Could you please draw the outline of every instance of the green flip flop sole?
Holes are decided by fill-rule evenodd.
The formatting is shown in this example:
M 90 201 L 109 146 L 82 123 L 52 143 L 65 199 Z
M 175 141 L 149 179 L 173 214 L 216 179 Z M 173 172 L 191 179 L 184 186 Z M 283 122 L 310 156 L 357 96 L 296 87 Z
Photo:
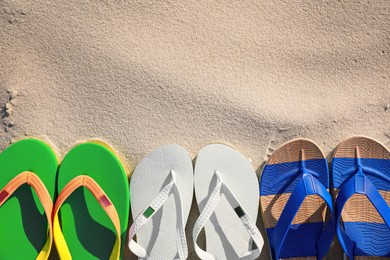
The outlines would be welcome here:
M 48 225 L 44 209 L 36 194 L 30 186 L 24 184 L 14 192 L 0 208 L 0 228 L 1 232 L 0 241 L 0 259 L 35 259 L 46 242 Z M 54 153 L 50 147 L 42 141 L 35 139 L 24 139 L 12 144 L 0 154 L 0 188 L 2 188 L 16 176 L 25 171 L 30 171 L 36 174 L 43 182 L 53 200 L 55 192 L 56 174 L 58 165 L 56 157 Z
M 60 209 L 60 215 L 62 231 L 71 255 L 73 259 L 107 259 L 109 258 L 115 242 L 116 236 L 115 228 L 107 214 L 99 203 L 89 190 L 84 187 L 75 190 L 64 203 Z M 101 188 L 106 194 L 111 201 L 119 215 L 121 234 L 121 252 L 123 252 L 123 247 L 125 239 L 125 233 L 128 224 L 129 208 L 129 191 L 128 180 L 124 170 L 119 160 L 110 148 L 95 142 L 87 142 L 74 147 L 65 157 L 60 166 L 57 183 L 59 192 L 74 178 L 80 175 L 86 175 L 92 178 Z

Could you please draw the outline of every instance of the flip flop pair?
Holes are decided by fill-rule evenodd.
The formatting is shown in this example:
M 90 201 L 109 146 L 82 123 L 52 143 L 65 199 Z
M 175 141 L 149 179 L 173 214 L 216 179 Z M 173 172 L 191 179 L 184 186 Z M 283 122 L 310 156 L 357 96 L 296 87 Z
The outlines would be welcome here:
M 272 259 L 322 259 L 327 253 L 336 232 L 346 255 L 351 259 L 376 259 L 390 257 L 390 234 L 389 230 L 390 216 L 389 206 L 390 198 L 390 153 L 381 143 L 366 137 L 356 136 L 343 141 L 338 145 L 333 154 L 331 172 L 330 176 L 327 161 L 319 147 L 311 141 L 306 139 L 296 139 L 286 143 L 280 147 L 272 154 L 264 168 L 260 182 L 260 197 L 263 219 L 267 234 Z M 333 199 L 329 192 L 333 188 Z
M 256 175 L 252 167 L 245 157 L 235 150 L 227 146 L 219 144 L 213 144 L 205 147 L 200 151 L 196 159 L 195 169 L 193 169 L 191 157 L 185 149 L 177 145 L 168 145 L 160 147 L 145 157 L 138 165 L 134 171 L 130 184 L 132 212 L 134 221 L 129 231 L 129 249 L 140 259 L 185 259 L 189 256 L 185 230 L 192 202 L 194 189 L 198 207 L 201 213 L 194 227 L 192 235 L 196 253 L 200 259 L 254 259 L 258 257 L 263 245 L 263 239 L 254 222 L 257 218 L 259 203 L 258 198 L 259 194 Z M 203 228 L 205 229 L 206 243 L 206 250 L 201 249 L 197 244 L 197 237 Z M 252 242 L 256 244 L 257 248 L 253 249 Z M 137 235 L 137 242 L 133 239 Z
M 25 139 L 10 145 L 0 156 L 0 184 L 3 188 L 0 192 L 0 230 L 2 231 L 0 253 L 0 259 L 47 259 L 50 254 L 53 238 L 55 242 L 59 257 L 63 259 L 119 259 L 123 248 L 123 241 L 127 224 L 129 206 L 127 178 L 119 161 L 113 152 L 107 147 L 101 144 L 89 142 L 78 145 L 71 150 L 64 158 L 59 169 L 56 157 L 52 149 L 44 142 L 34 139 Z

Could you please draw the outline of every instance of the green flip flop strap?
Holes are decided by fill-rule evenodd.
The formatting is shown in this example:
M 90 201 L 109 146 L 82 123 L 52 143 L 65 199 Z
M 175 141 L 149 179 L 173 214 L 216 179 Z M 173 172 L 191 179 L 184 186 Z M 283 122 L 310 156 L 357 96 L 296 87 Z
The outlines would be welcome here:
M 99 185 L 90 177 L 86 175 L 81 175 L 72 179 L 63 189 L 57 198 L 56 203 L 54 209 L 54 219 L 53 223 L 54 229 L 54 238 L 58 253 L 61 259 L 72 259 L 72 257 L 66 242 L 60 226 L 58 215 L 59 210 L 62 205 L 65 201 L 77 188 L 82 187 L 86 187 L 93 195 L 105 211 L 114 225 L 116 232 L 116 240 L 112 251 L 109 260 L 115 260 L 119 259 L 120 255 L 121 235 L 120 226 L 120 222 L 119 217 L 117 211 L 109 198 Z

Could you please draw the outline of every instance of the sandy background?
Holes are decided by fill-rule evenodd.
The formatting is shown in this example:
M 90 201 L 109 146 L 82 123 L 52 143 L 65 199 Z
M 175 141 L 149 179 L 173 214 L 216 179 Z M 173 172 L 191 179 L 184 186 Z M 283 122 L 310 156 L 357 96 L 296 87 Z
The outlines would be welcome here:
M 0 0 L 0 102 L 1 108 L 0 149 L 4 149 L 14 140 L 24 136 L 38 136 L 54 145 L 61 158 L 77 142 L 97 137 L 105 140 L 123 154 L 130 170 L 148 152 L 162 144 L 177 143 L 187 148 L 194 157 L 202 146 L 214 142 L 230 143 L 245 155 L 259 172 L 260 166 L 273 149 L 285 141 L 295 137 L 311 138 L 319 144 L 327 155 L 342 139 L 354 134 L 366 134 L 390 145 L 390 2 L 386 0 L 364 1 L 257 1 L 188 1 L 145 1 L 50 1 Z M 268 259 L 265 252 L 261 258 Z

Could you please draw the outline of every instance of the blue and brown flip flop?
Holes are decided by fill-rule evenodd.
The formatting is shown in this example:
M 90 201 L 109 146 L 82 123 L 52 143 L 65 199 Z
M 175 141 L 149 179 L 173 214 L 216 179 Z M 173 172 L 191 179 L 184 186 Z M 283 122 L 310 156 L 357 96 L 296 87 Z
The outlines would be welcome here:
M 342 141 L 336 148 L 333 154 L 332 163 L 332 173 L 333 191 L 336 202 L 336 229 L 338 237 L 346 255 L 351 259 L 390 259 L 390 253 L 390 152 L 384 145 L 373 139 L 362 136 L 355 136 Z
M 328 191 L 329 183 L 328 164 L 322 152 L 316 144 L 306 139 L 295 139 L 284 144 L 274 151 L 265 166 L 260 181 L 260 199 L 263 219 L 267 234 L 272 259 L 321 259 L 326 255 L 334 236 L 334 225 L 332 199 Z M 330 217 L 326 223 L 327 210 Z

